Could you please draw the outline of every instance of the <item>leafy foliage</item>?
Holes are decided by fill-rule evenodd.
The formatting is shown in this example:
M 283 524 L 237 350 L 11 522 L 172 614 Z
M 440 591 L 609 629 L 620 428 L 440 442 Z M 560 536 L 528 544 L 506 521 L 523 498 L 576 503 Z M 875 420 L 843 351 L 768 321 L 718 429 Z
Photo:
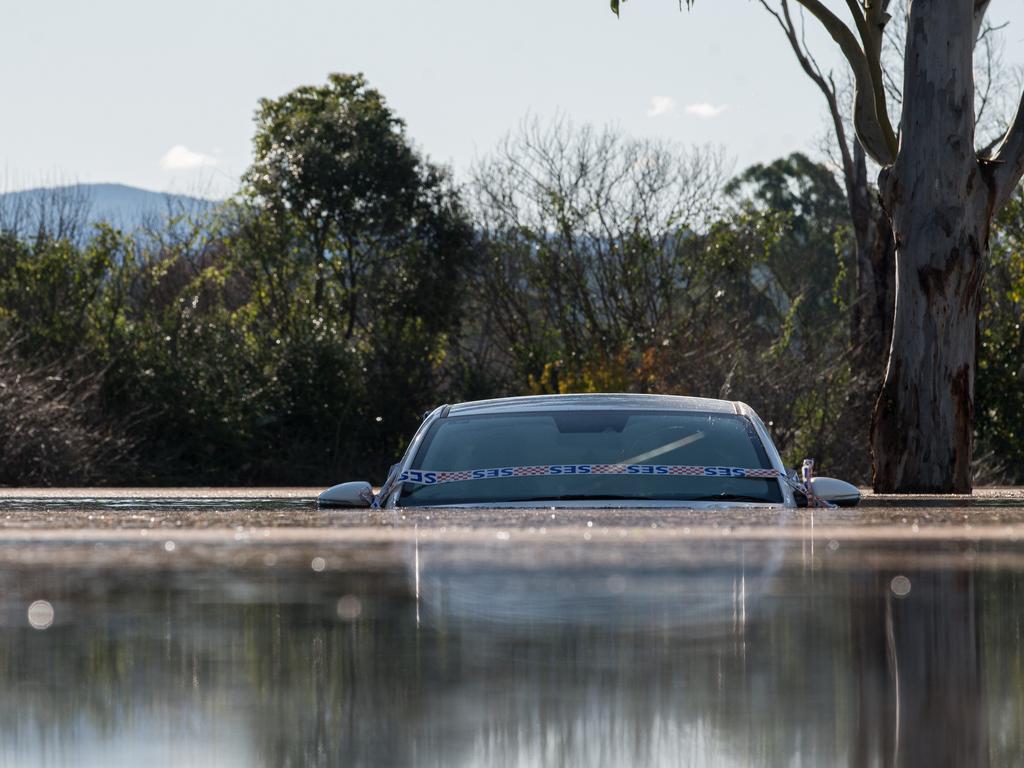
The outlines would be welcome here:
M 184 215 L 131 235 L 103 225 L 85 239 L 72 220 L 61 225 L 74 239 L 33 227 L 31 239 L 0 232 L 0 483 L 66 482 L 320 484 L 362 476 L 379 482 L 428 407 L 444 402 L 512 394 L 591 391 L 666 392 L 746 400 L 765 417 L 789 463 L 811 454 L 834 474 L 865 481 L 868 470 L 865 380 L 852 362 L 848 219 L 842 193 L 828 169 L 799 154 L 750 168 L 728 181 L 721 153 L 555 122 L 525 124 L 476 167 L 465 190 L 413 150 L 397 117 L 360 76 L 333 76 L 324 87 L 302 88 L 259 106 L 254 162 L 241 193 L 212 214 Z M 1024 307 L 1024 199 L 1018 194 L 994 231 L 977 382 L 978 434 L 989 479 L 1016 479 L 1024 450 L 1018 427 L 1024 417 L 1022 312 Z
M 134 237 L 103 227 L 83 246 L 43 237 L 34 246 L 7 235 L 0 243 L 0 323 L 24 356 L 58 366 L 84 360 L 103 377 L 99 396 L 110 419 L 130 420 L 139 439 L 140 464 L 134 482 L 326 483 L 347 475 L 380 476 L 426 408 L 445 395 L 446 346 L 462 322 L 463 273 L 472 254 L 472 228 L 446 172 L 417 157 L 382 98 L 359 77 L 335 75 L 324 88 L 301 88 L 277 100 L 262 102 L 257 117 L 256 158 L 242 193 L 212 217 L 168 222 L 161 229 Z
M 979 325 L 979 356 L 976 383 L 975 409 L 978 455 L 976 471 L 986 481 L 1024 483 L 1024 391 L 1024 241 L 1024 195 L 1019 188 L 997 220 L 991 244 L 991 252 Z

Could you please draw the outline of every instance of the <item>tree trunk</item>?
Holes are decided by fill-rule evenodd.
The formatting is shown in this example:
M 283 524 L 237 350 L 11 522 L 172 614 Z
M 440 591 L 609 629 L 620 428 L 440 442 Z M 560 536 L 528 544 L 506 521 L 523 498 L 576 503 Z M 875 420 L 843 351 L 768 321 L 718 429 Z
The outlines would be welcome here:
M 892 225 L 885 211 L 878 205 L 868 181 L 865 154 L 859 143 L 854 141 L 849 170 L 844 170 L 849 207 L 854 234 L 856 294 L 854 298 L 850 332 L 853 364 L 865 382 L 872 382 L 868 410 L 874 404 L 885 370 L 891 336 L 893 312 L 893 284 L 895 276 L 895 245 L 892 234 Z
M 895 269 L 895 250 L 891 223 L 868 179 L 864 152 L 859 143 L 854 140 L 851 152 L 844 159 L 844 178 L 853 232 L 853 251 L 854 293 L 851 304 L 849 360 L 853 377 L 843 409 L 849 421 L 844 420 L 844 427 L 850 436 L 848 471 L 862 475 L 868 473 L 871 439 L 871 415 L 878 398 L 884 376 L 890 344 L 893 312 Z
M 998 720 L 1001 713 L 987 711 L 983 669 L 981 623 L 984 619 L 973 570 L 927 569 L 895 572 L 874 569 L 852 577 L 849 592 L 852 666 L 856 698 L 851 702 L 850 765 L 895 768 L 963 768 L 984 768 L 990 764 L 989 726 L 993 716 Z M 906 580 L 910 593 L 892 591 L 896 577 Z
M 974 151 L 973 0 L 912 0 L 908 22 L 901 143 L 894 166 L 884 169 L 878 181 L 884 204 L 891 216 L 896 244 L 896 297 L 892 340 L 884 381 L 871 424 L 875 491 L 970 493 L 974 375 L 977 316 L 992 206 L 992 192 Z
M 925 766 L 932 768 L 985 768 L 991 764 L 988 723 L 982 673 L 980 614 L 974 575 L 971 571 L 944 569 L 909 573 L 911 592 L 905 599 L 887 596 L 891 653 L 888 660 L 898 707 L 895 737 L 895 767 L 902 768 Z
M 870 279 L 873 284 L 868 295 L 872 303 L 869 310 L 866 336 L 875 347 L 876 353 L 873 358 L 877 365 L 872 369 L 877 382 L 881 382 L 885 370 L 892 337 L 894 313 L 896 266 L 896 252 L 892 224 L 882 206 L 875 206 L 870 249 L 868 259 L 871 265 Z

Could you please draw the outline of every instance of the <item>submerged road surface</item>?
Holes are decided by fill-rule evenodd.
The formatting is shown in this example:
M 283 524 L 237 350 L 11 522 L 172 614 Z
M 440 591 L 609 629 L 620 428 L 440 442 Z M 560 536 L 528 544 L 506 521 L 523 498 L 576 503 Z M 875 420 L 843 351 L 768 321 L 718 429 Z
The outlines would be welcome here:
M 317 510 L 314 489 L 45 490 L 0 489 L 0 766 L 797 766 L 1018 766 L 1024 760 L 1024 490 L 996 489 L 965 497 L 870 497 L 853 510 Z

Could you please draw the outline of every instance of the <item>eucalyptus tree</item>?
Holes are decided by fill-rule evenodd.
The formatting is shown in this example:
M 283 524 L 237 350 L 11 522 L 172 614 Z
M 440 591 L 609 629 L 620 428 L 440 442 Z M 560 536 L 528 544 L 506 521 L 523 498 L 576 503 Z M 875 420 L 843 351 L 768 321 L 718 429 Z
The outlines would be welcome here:
M 864 149 L 851 133 L 849 108 L 844 79 L 837 81 L 832 72 L 824 70 L 808 45 L 803 24 L 803 14 L 793 14 L 789 0 L 759 0 L 760 5 L 775 19 L 802 70 L 823 96 L 832 126 L 833 138 L 829 151 L 841 174 L 851 229 L 852 260 L 851 264 L 855 294 L 852 301 L 849 321 L 850 335 L 850 360 L 863 384 L 855 395 L 861 402 L 863 412 L 868 413 L 875 402 L 884 371 L 891 332 L 895 252 L 891 224 L 886 213 L 879 205 L 872 187 Z M 878 381 L 877 387 L 867 383 Z
M 892 325 L 895 270 L 895 243 L 888 215 L 879 202 L 865 153 L 853 133 L 851 103 L 852 88 L 849 75 L 843 76 L 821 66 L 805 35 L 806 15 L 795 0 L 757 0 L 764 10 L 776 21 L 803 72 L 822 94 L 833 131 L 826 150 L 837 168 L 846 193 L 848 214 L 852 228 L 850 269 L 855 291 L 850 314 L 850 360 L 863 384 L 855 395 L 869 409 L 875 402 L 885 368 Z M 1018 86 L 1021 74 L 1003 61 L 1004 26 L 985 21 L 976 41 L 975 59 L 977 143 L 981 147 L 1004 135 L 1013 105 L 1004 98 Z M 902 102 L 902 54 L 906 36 L 907 0 L 892 0 L 889 9 L 893 17 L 885 29 L 882 52 L 884 82 L 890 112 L 898 111 Z M 867 383 L 877 380 L 877 388 Z
M 896 247 L 896 295 L 891 344 L 882 388 L 871 423 L 875 490 L 895 492 L 970 492 L 972 485 L 971 469 L 977 324 L 992 218 L 1009 200 L 1024 171 L 1024 99 L 1000 141 L 980 149 L 976 147 L 974 48 L 991 0 L 913 0 L 908 4 L 903 59 L 902 100 L 897 130 L 889 115 L 882 47 L 886 27 L 890 20 L 888 0 L 845 0 L 848 22 L 821 0 L 795 0 L 827 31 L 849 64 L 855 85 L 853 122 L 857 139 L 867 155 L 880 166 L 878 185 L 882 204 L 890 215 Z M 612 11 L 618 12 L 620 0 L 611 0 Z

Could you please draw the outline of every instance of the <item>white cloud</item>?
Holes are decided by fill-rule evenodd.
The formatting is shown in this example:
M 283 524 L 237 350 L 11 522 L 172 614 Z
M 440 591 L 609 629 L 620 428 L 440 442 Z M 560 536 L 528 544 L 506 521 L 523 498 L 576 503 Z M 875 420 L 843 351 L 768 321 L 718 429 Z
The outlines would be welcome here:
M 208 155 L 190 150 L 182 144 L 174 146 L 163 155 L 159 162 L 162 169 L 171 171 L 188 170 L 217 165 L 217 159 Z
M 704 119 L 714 118 L 721 114 L 727 107 L 727 105 L 716 105 L 706 102 L 688 104 L 685 109 L 688 114 Z
M 656 96 L 651 99 L 651 106 L 646 113 L 648 117 L 657 117 L 671 112 L 675 107 L 675 101 L 671 97 L 663 96 Z

